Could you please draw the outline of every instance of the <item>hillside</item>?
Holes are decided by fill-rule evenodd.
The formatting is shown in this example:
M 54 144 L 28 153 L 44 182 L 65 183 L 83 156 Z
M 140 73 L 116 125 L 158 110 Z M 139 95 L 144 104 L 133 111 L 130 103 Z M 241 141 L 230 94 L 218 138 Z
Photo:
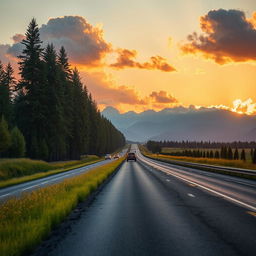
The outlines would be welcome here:
M 175 108 L 167 109 L 157 112 L 150 110 L 141 113 L 129 112 L 121 114 L 118 110 L 112 107 L 108 107 L 101 113 L 107 118 L 119 129 L 123 132 L 127 139 L 133 141 L 145 141 L 149 139 L 162 140 L 204 140 L 217 141 L 252 140 L 256 140 L 256 116 L 241 115 L 225 110 L 217 109 L 213 108 L 209 109 L 203 108 L 199 109 L 179 107 Z

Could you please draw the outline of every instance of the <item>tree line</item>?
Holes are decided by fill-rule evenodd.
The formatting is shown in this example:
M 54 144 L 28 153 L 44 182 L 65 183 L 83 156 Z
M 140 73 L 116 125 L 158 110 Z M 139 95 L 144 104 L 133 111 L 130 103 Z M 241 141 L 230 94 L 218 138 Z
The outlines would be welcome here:
M 5 68 L 0 62 L 0 153 L 2 157 L 14 157 L 23 156 L 26 151 L 26 156 L 37 159 L 42 159 L 50 161 L 54 161 L 68 159 L 79 159 L 82 154 L 93 154 L 100 155 L 114 151 L 125 144 L 125 138 L 122 133 L 115 128 L 110 121 L 103 117 L 97 107 L 96 103 L 81 80 L 78 70 L 76 68 L 71 69 L 64 46 L 57 53 L 52 43 L 43 48 L 38 26 L 34 18 L 32 19 L 25 34 L 25 38 L 22 42 L 24 49 L 19 57 L 19 69 L 20 79 L 16 82 L 13 69 L 9 63 Z M 23 147 L 21 154 L 13 154 L 13 149 L 15 137 Z
M 160 153 L 166 155 L 179 156 L 183 156 L 199 158 L 210 158 L 221 159 L 236 160 L 240 160 L 238 159 L 245 161 L 250 159 L 246 159 L 246 153 L 244 149 L 240 150 L 240 153 L 238 149 L 239 148 L 232 149 L 231 146 L 224 145 L 219 149 L 188 149 L 180 150 L 175 152 L 167 153 L 162 152 L 162 150 L 161 143 L 154 141 L 148 141 L 146 145 L 146 146 L 151 152 L 156 153 Z M 256 147 L 255 149 L 251 148 L 250 151 L 250 158 L 252 162 L 252 163 L 256 164 Z
M 214 148 L 220 148 L 224 146 L 234 148 L 256 148 L 256 141 L 249 141 L 251 142 L 245 141 L 240 141 L 226 142 L 198 141 L 171 141 L 165 140 L 163 141 L 157 141 L 158 145 L 159 145 L 162 147 L 181 148 L 192 148 L 190 149 L 205 148 L 211 149 Z

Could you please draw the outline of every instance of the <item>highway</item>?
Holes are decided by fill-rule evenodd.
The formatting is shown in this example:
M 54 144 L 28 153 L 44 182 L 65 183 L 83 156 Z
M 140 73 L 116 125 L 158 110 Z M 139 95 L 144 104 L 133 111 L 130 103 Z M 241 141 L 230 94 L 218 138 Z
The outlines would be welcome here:
M 24 193 L 30 192 L 40 188 L 59 183 L 65 179 L 67 179 L 83 173 L 85 173 L 92 169 L 97 167 L 102 166 L 114 160 L 113 159 L 111 160 L 107 160 L 98 162 L 78 168 L 74 169 L 64 172 L 56 174 L 46 177 L 26 182 L 8 187 L 0 189 L 0 202 L 3 202 L 12 197 L 17 197 Z M 127 151 L 125 150 L 120 154 L 122 155 Z
M 137 148 L 134 144 L 132 149 L 136 150 L 138 158 L 137 162 L 125 162 L 117 173 L 103 189 L 92 203 L 72 225 L 66 235 L 59 240 L 53 239 L 52 246 L 43 247 L 37 251 L 38 255 L 60 256 L 83 255 L 165 255 L 181 256 L 194 255 L 233 255 L 255 255 L 256 249 L 256 182 L 243 179 L 210 173 L 188 168 L 173 166 L 146 158 L 139 153 Z

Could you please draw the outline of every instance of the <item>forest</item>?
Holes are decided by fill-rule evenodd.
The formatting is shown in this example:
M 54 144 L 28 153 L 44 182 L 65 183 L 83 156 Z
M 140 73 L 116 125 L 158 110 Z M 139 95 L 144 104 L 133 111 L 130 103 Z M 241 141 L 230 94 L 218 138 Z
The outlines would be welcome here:
M 125 138 L 123 134 L 113 126 L 111 122 L 102 116 L 92 96 L 82 82 L 77 68 L 71 69 L 67 52 L 63 46 L 57 53 L 53 44 L 49 44 L 43 49 L 43 43 L 40 39 L 40 34 L 38 26 L 35 19 L 32 19 L 25 34 L 25 38 L 21 43 L 23 47 L 22 55 L 18 56 L 19 60 L 19 79 L 15 79 L 13 67 L 8 63 L 5 67 L 0 61 L 0 158 L 22 157 L 26 156 L 35 159 L 41 159 L 49 161 L 53 161 L 75 159 L 80 159 L 81 155 L 93 154 L 99 156 L 116 150 L 125 144 Z

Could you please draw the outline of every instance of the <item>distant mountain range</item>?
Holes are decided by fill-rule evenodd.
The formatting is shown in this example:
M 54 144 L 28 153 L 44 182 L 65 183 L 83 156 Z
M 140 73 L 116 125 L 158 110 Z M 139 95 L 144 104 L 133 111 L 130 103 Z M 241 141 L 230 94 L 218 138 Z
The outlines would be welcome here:
M 153 110 L 148 110 L 141 113 L 137 113 L 130 111 L 122 114 L 116 109 L 112 107 L 108 107 L 101 113 L 108 119 L 125 135 L 127 140 L 134 141 L 143 142 L 150 139 L 157 140 L 174 140 L 179 141 L 183 140 L 210 141 L 215 141 L 226 142 L 238 140 L 245 141 L 256 141 L 256 115 L 250 115 L 252 116 L 238 114 L 225 110 L 213 108 L 200 108 L 200 109 L 180 107 L 170 108 L 157 112 Z

